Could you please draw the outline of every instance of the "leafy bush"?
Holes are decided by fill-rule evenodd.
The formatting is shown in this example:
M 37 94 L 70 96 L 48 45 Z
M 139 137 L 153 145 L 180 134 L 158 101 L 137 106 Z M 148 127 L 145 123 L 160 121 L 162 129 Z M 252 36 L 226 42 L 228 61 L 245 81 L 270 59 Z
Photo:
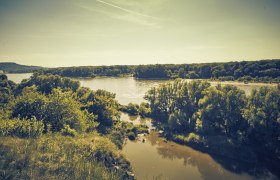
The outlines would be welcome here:
M 95 121 L 97 117 L 85 110 L 81 110 L 81 103 L 72 98 L 72 92 L 64 92 L 60 89 L 53 89 L 52 93 L 47 96 L 38 92 L 35 86 L 31 86 L 33 87 L 28 87 L 23 90 L 22 95 L 17 97 L 13 106 L 12 107 L 12 113 L 11 117 L 14 118 L 27 119 L 31 119 L 34 115 L 38 120 L 42 120 L 46 128 L 47 128 L 47 124 L 51 125 L 51 130 L 54 132 L 60 132 L 64 125 L 69 125 L 70 128 L 75 130 L 78 132 L 90 131 L 96 128 L 97 124 Z
M 173 135 L 173 140 L 174 140 L 182 144 L 199 144 L 203 143 L 203 141 L 199 135 L 194 133 L 190 133 L 186 136 L 187 135 Z
M 151 111 L 150 107 L 148 103 L 144 103 L 144 102 L 140 104 L 138 111 L 140 116 L 143 117 L 149 117 L 151 115 Z
M 0 135 L 3 136 L 7 136 L 12 135 L 10 136 L 27 137 L 37 137 L 41 135 L 42 135 L 44 129 L 44 125 L 42 121 L 37 121 L 37 119 L 35 117 L 30 120 L 22 120 L 18 119 L 6 120 L 0 120 Z
M 194 133 L 190 133 L 185 139 L 186 142 L 193 143 L 199 143 L 201 141 L 200 136 Z
M 139 105 L 137 104 L 130 103 L 127 105 L 122 105 L 119 107 L 120 111 L 127 113 L 131 115 L 138 115 L 139 113 Z
M 61 128 L 61 133 L 65 136 L 70 136 L 74 137 L 78 134 L 77 133 L 74 129 L 71 129 L 69 125 L 65 124 L 64 123 L 62 130 Z

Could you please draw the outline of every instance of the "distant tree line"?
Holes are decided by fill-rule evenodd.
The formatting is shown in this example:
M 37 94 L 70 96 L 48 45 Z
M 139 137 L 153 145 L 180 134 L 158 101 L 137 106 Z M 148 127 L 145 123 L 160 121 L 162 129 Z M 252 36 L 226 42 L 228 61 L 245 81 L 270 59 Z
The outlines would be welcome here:
M 135 68 L 134 76 L 137 78 L 161 78 L 174 79 L 178 78 L 199 79 L 208 79 L 229 80 L 252 81 L 264 81 L 268 82 L 270 81 L 279 82 L 280 78 L 280 60 L 264 60 L 260 61 L 246 61 L 238 62 L 218 63 L 196 64 L 186 64 L 176 65 L 172 64 L 162 65 L 140 65 Z
M 20 64 L 8 62 L 2 62 L 4 63 L 0 63 L 0 70 L 5 71 L 3 72 L 14 73 L 31 73 L 37 71 L 45 69 L 43 67 L 35 66 L 20 65 Z
M 280 82 L 280 60 L 263 60 L 259 61 L 245 61 L 239 62 L 217 63 L 188 64 L 164 64 L 148 65 L 126 66 L 127 65 L 119 66 L 99 66 L 77 67 L 58 68 L 48 69 L 44 70 L 45 73 L 49 73 L 67 77 L 84 77 L 107 76 L 113 76 L 113 77 L 133 75 L 135 78 L 144 79 L 174 79 L 178 78 L 197 79 L 206 79 L 223 80 L 221 81 L 230 80 L 248 81 L 263 82 Z
M 89 66 L 73 67 L 55 68 L 47 69 L 42 72 L 47 73 L 55 74 L 60 76 L 69 77 L 88 77 L 93 78 L 97 76 L 107 76 L 112 77 L 125 76 L 132 75 L 134 71 L 134 66 L 130 66 L 122 65 L 124 66 L 117 65 L 115 66 Z
M 250 153 L 253 152 L 261 152 L 274 158 L 279 161 L 280 149 L 280 86 L 274 87 L 262 87 L 257 90 L 253 90 L 251 94 L 247 97 L 243 91 L 234 86 L 229 85 L 223 86 L 219 85 L 215 87 L 211 86 L 209 82 L 196 80 L 189 83 L 183 80 L 176 80 L 176 81 L 161 85 L 157 88 L 152 88 L 146 94 L 144 98 L 150 102 L 151 113 L 152 117 L 162 123 L 167 136 L 178 142 L 189 144 L 199 145 L 207 148 L 211 151 L 220 154 L 228 154 L 232 156 L 235 149 L 239 150 L 236 155 L 245 159 L 253 158 Z
M 174 79 L 178 78 L 197 79 L 211 79 L 224 81 L 227 80 L 250 81 L 261 82 L 273 82 L 280 83 L 280 59 L 274 60 L 246 61 L 238 62 L 216 63 L 185 64 L 167 64 L 145 65 L 124 65 L 102 66 L 87 66 L 73 67 L 51 68 L 44 68 L 33 66 L 25 66 L 12 63 L 0 63 L 0 70 L 4 70 L 6 72 L 20 73 L 27 72 L 40 72 L 53 74 L 65 77 L 86 77 L 93 78 L 97 76 L 107 76 L 111 77 L 128 76 L 134 76 L 135 78 L 146 79 Z

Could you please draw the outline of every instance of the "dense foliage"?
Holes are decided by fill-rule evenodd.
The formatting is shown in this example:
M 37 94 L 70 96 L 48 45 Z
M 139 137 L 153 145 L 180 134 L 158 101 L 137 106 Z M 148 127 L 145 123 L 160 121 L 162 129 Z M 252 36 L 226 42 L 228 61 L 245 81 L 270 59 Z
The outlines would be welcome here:
M 144 102 L 143 101 L 140 105 L 136 104 L 130 103 L 127 105 L 120 105 L 119 107 L 120 111 L 127 113 L 131 115 L 140 115 L 142 117 L 146 117 L 150 116 L 151 110 L 150 112 L 149 104 Z
M 2 112 L 1 114 L 3 114 L 3 113 L 2 110 L 3 112 L 6 105 L 7 107 L 8 102 L 12 100 L 13 96 L 13 90 L 15 89 L 16 85 L 14 82 L 8 80 L 7 76 L 3 74 L 0 74 L 0 95 L 1 93 L 0 100 L 0 112 Z
M 30 73 L 35 71 L 44 69 L 43 67 L 35 66 L 20 65 L 16 63 L 7 62 L 5 63 L 0 63 L 0 70 L 5 71 L 3 72 L 16 73 Z
M 178 78 L 201 79 L 210 79 L 210 78 L 222 80 L 229 80 L 252 81 L 259 81 L 268 82 L 270 81 L 279 82 L 280 72 L 280 60 L 264 60 L 260 61 L 245 61 L 239 62 L 217 63 L 193 64 L 186 64 L 176 65 L 172 64 L 162 65 L 141 65 L 136 67 L 134 75 L 137 78 Z
M 66 77 L 86 77 L 105 76 L 114 76 L 112 77 L 119 76 L 124 76 L 133 74 L 133 72 L 134 66 L 121 65 L 118 65 L 114 66 L 92 66 L 72 67 L 56 68 L 48 69 L 44 70 L 45 73 L 49 73 L 58 75 Z
M 207 147 L 224 141 L 227 145 L 234 148 L 243 146 L 256 146 L 258 150 L 261 150 L 274 156 L 279 156 L 280 140 L 280 86 L 276 87 L 263 87 L 258 90 L 254 90 L 250 96 L 246 97 L 244 91 L 240 90 L 234 86 L 229 85 L 212 87 L 207 81 L 193 81 L 188 83 L 179 79 L 170 83 L 164 84 L 157 88 L 153 88 L 149 90 L 145 97 L 149 101 L 153 117 L 164 124 L 166 130 L 173 139 L 184 143 L 195 142 L 200 143 Z M 212 144 L 214 138 L 218 140 Z
M 93 130 L 99 124 L 100 127 L 112 127 L 114 121 L 119 119 L 118 103 L 115 99 L 115 95 L 109 92 L 103 90 L 93 91 L 87 88 L 80 87 L 79 82 L 66 78 L 62 78 L 56 75 L 49 74 L 45 75 L 35 73 L 31 78 L 23 81 L 16 86 L 12 81 L 8 81 L 6 75 L 1 75 L 1 107 L 2 117 L 4 113 L 6 119 L 13 118 L 25 119 L 28 120 L 34 117 L 39 121 L 43 121 L 45 132 L 46 132 L 48 126 L 52 132 L 64 131 L 69 128 L 79 132 L 87 132 Z
M 271 82 L 280 82 L 280 60 L 262 60 L 260 61 L 245 61 L 239 62 L 217 63 L 189 64 L 178 64 L 180 65 L 171 64 L 159 65 L 161 64 L 153 65 L 123 66 L 99 66 L 79 67 L 57 68 L 44 70 L 45 73 L 57 74 L 57 75 L 69 77 L 84 77 L 107 76 L 124 76 L 133 74 L 135 78 L 152 79 L 173 79 L 178 78 L 201 79 L 235 80 L 244 81 Z
M 75 92 L 80 86 L 80 83 L 77 81 L 72 80 L 68 78 L 61 78 L 60 76 L 49 74 L 42 75 L 38 73 L 34 73 L 34 74 L 30 79 L 24 80 L 16 87 L 15 92 L 16 95 L 20 94 L 24 88 L 29 87 L 34 85 L 36 86 L 38 91 L 45 94 L 50 94 L 54 88 L 59 88 L 63 91 L 71 91 Z
M 32 72 L 39 71 L 48 74 L 48 73 L 66 77 L 83 77 L 110 76 L 114 77 L 123 76 L 128 76 L 132 75 L 137 78 L 150 79 L 174 79 L 178 78 L 201 79 L 231 80 L 264 82 L 280 82 L 280 59 L 274 60 L 246 61 L 237 62 L 217 63 L 186 64 L 167 64 L 145 65 L 134 65 L 136 66 L 128 65 L 102 66 L 86 66 L 74 67 L 52 68 L 44 68 L 29 66 L 18 65 L 14 63 L 0 63 L 0 69 L 9 72 Z
M 23 80 L 20 84 L 16 84 L 8 80 L 6 75 L 0 75 L 0 113 L 0 178 L 8 179 L 13 178 L 17 179 L 44 178 L 62 178 L 86 179 L 90 178 L 121 179 L 133 179 L 129 162 L 118 152 L 122 147 L 125 137 L 135 138 L 138 133 L 142 133 L 147 131 L 147 127 L 120 122 L 119 104 L 115 99 L 115 94 L 102 90 L 93 91 L 87 88 L 81 87 L 78 81 L 73 80 L 50 74 L 45 74 L 35 73 L 29 79 Z M 73 138 L 68 140 L 65 136 Z M 102 133 L 103 137 L 96 133 Z M 16 145 L 20 146 L 18 149 Z M 14 163 L 18 164 L 16 167 Z
M 24 120 L 17 119 L 9 120 L 5 120 L 7 119 L 0 120 L 0 136 L 9 136 L 26 137 L 37 137 L 43 134 L 44 129 L 44 125 L 41 121 L 37 121 L 37 119 L 35 118 L 33 118 L 29 120 L 22 119 Z

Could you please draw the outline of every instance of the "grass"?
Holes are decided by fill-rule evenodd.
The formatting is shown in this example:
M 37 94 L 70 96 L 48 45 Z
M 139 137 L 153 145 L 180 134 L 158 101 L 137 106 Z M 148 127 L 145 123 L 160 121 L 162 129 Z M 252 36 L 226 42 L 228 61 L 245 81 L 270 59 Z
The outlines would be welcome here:
M 131 170 L 130 163 L 121 155 L 119 150 L 116 147 L 109 139 L 100 136 L 96 133 L 89 134 L 82 134 L 75 137 L 66 137 L 59 134 L 50 134 L 41 136 L 37 138 L 26 139 L 15 137 L 0 137 L 0 179 L 125 179 L 133 179 L 133 177 L 129 175 Z

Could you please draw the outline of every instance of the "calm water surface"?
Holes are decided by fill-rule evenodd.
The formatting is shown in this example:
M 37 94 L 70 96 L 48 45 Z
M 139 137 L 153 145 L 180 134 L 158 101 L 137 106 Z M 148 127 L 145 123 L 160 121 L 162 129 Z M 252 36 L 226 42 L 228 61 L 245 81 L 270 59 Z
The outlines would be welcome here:
M 163 138 L 159 136 L 159 132 L 155 131 L 150 118 L 141 118 L 138 116 L 130 116 L 126 114 L 122 114 L 121 119 L 125 121 L 129 121 L 135 124 L 146 123 L 151 131 L 149 135 L 141 136 L 135 141 L 127 141 L 122 151 L 130 161 L 134 170 L 137 179 L 157 179 L 184 180 L 188 179 L 193 180 L 199 179 L 210 180 L 214 179 L 223 180 L 232 180 L 239 179 L 243 180 L 256 179 L 277 179 L 270 170 L 261 164 L 250 164 L 242 163 L 220 157 L 215 157 L 210 155 L 193 149 L 187 146 L 183 146 L 175 143 L 167 141 Z M 126 77 L 122 78 L 106 78 L 84 79 L 79 79 L 82 85 L 90 88 L 94 90 L 103 89 L 116 93 L 117 100 L 122 104 L 128 104 L 129 102 L 140 103 L 144 101 L 143 97 L 145 93 L 149 88 L 157 86 L 162 83 L 169 81 L 167 80 L 136 80 L 131 77 Z M 252 88 L 257 88 L 261 86 L 261 84 L 251 84 L 233 83 L 243 90 L 248 94 Z M 23 78 L 28 78 L 31 74 L 21 74 L 17 75 L 13 74 L 8 74 L 9 79 L 19 83 Z M 212 85 L 216 85 L 216 82 L 212 82 Z
M 170 141 L 166 141 L 164 138 L 160 137 L 159 133 L 155 131 L 150 118 L 141 118 L 138 116 L 130 116 L 126 114 L 122 114 L 121 119 L 125 121 L 133 122 L 133 124 L 147 124 L 150 129 L 150 134 L 144 136 L 144 135 L 139 136 L 137 140 L 133 141 L 127 140 L 125 145 L 122 151 L 130 161 L 137 179 L 149 179 L 188 180 L 236 180 L 271 179 L 276 179 L 278 178 L 260 163 L 254 164 L 250 164 L 234 161 L 234 160 L 221 157 L 213 157 L 206 153 L 203 153 L 190 147 L 181 145 Z
M 22 74 L 6 74 L 9 80 L 11 80 L 15 82 L 16 83 L 20 83 L 23 79 L 27 79 L 33 74 L 31 73 L 24 73 Z
M 116 93 L 116 98 L 120 103 L 125 105 L 131 102 L 134 103 L 140 103 L 145 101 L 143 98 L 145 94 L 151 87 L 155 87 L 160 85 L 160 84 L 172 81 L 173 80 L 137 80 L 132 77 L 114 77 L 110 78 L 106 77 L 98 77 L 100 78 L 88 79 L 79 79 L 79 82 L 80 80 L 82 86 L 88 87 L 94 90 L 100 89 L 104 89 L 108 91 Z M 209 82 L 214 86 L 220 83 L 220 84 L 224 85 L 229 84 L 235 85 L 239 88 L 245 91 L 246 94 L 250 94 L 251 90 L 255 88 L 258 88 L 264 85 L 269 86 L 275 86 L 275 85 L 259 83 L 251 83 L 247 84 L 235 82 Z M 189 79 L 185 81 L 193 81 Z

